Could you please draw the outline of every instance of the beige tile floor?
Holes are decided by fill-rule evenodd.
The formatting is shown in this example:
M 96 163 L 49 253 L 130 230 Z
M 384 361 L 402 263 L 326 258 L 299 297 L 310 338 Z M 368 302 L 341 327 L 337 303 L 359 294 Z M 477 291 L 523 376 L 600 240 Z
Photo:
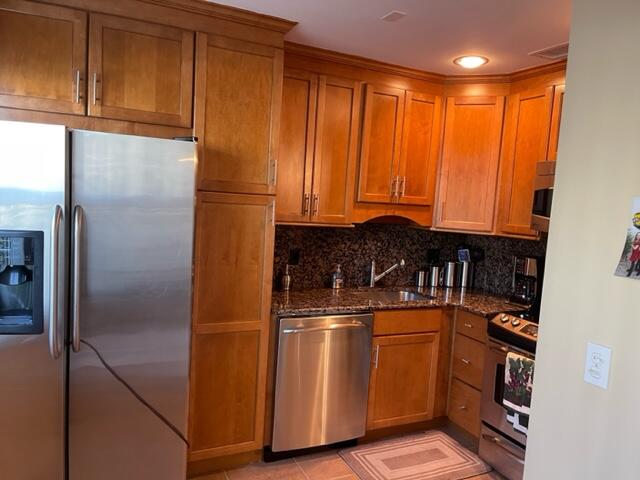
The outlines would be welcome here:
M 320 453 L 297 457 L 267 464 L 263 463 L 252 464 L 234 470 L 198 477 L 192 480 L 358 480 L 358 478 L 350 468 L 334 450 Z M 503 477 L 494 472 L 473 477 L 465 480 L 504 480 Z M 462 443 L 462 438 L 455 438 Z

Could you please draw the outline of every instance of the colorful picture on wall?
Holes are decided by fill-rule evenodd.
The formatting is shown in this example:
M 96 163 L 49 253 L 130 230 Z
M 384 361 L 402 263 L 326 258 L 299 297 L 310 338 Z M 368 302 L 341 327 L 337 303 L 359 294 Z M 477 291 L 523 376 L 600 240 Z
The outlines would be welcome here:
M 640 280 L 640 197 L 635 197 L 633 201 L 630 222 L 625 243 L 620 261 L 615 274 L 622 277 L 627 277 Z

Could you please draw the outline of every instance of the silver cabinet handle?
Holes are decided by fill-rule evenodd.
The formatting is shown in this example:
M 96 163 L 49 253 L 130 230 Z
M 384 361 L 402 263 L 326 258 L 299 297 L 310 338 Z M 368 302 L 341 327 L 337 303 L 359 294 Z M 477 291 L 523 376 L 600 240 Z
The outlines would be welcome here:
M 310 206 L 310 194 L 306 193 L 305 192 L 303 199 L 303 207 L 302 214 L 306 216 L 307 215 L 309 214 Z
M 74 208 L 73 217 L 73 270 L 72 303 L 72 348 L 74 352 L 80 352 L 80 298 L 82 277 L 81 274 L 81 253 L 82 236 L 84 217 L 84 213 L 82 207 L 78 205 Z
M 525 464 L 524 460 L 519 457 L 506 447 L 500 439 L 494 436 L 486 434 L 482 434 L 482 438 L 494 444 L 499 447 L 503 450 L 514 460 L 521 465 Z
M 59 319 L 58 315 L 59 285 L 59 277 L 60 231 L 60 227 L 63 220 L 63 210 L 61 206 L 56 205 L 52 221 L 51 232 L 51 253 L 50 286 L 50 302 L 49 307 L 50 311 L 49 332 L 49 346 L 50 354 L 53 359 L 59 358 L 61 351 L 61 342 L 59 336 Z
M 461 410 L 467 410 L 467 406 L 465 405 L 461 405 L 463 406 L 459 406 L 458 409 Z
M 80 92 L 81 85 L 81 73 L 79 69 L 76 70 L 75 79 L 75 103 L 79 103 L 82 98 L 82 96 Z
M 395 176 L 392 181 L 391 184 L 390 191 L 391 189 L 390 194 L 392 198 L 396 197 L 397 193 L 397 184 L 398 178 L 399 177 Z
M 473 328 L 473 325 L 469 323 L 466 323 L 465 321 L 464 326 L 467 328 Z
M 403 196 L 404 196 L 405 192 L 406 177 L 404 176 L 402 177 L 400 177 L 400 192 L 398 196 L 399 198 Z
M 318 215 L 319 203 L 319 196 L 318 194 L 314 194 L 313 197 L 312 216 L 316 216 Z
M 380 344 L 376 345 L 374 356 L 374 368 L 378 369 L 379 353 L 379 352 Z
M 350 329 L 361 328 L 368 328 L 367 325 L 360 322 L 355 322 L 348 324 L 336 324 L 325 327 L 296 328 L 288 329 L 283 329 L 282 332 L 284 334 L 290 334 L 307 333 L 325 331 L 334 331 Z
M 464 358 L 461 358 L 460 361 L 466 365 L 470 365 L 471 363 L 470 361 Z
M 272 179 L 271 183 L 275 186 L 277 182 L 277 170 L 278 164 L 277 159 L 273 159 L 271 160 L 272 172 Z
M 97 92 L 97 85 L 100 81 L 98 78 L 96 71 L 93 74 L 93 92 L 92 101 L 93 105 L 96 105 L 97 101 L 98 101 L 102 100 L 98 97 Z

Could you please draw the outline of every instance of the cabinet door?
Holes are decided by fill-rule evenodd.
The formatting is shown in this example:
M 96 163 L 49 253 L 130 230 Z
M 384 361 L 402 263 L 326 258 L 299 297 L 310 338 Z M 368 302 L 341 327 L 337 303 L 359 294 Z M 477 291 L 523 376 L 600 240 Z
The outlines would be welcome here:
M 63 7 L 18 0 L 4 0 L 0 5 L 0 106 L 14 108 L 76 114 L 84 114 L 85 110 L 84 88 L 86 45 L 86 13 Z
M 403 128 L 403 135 L 399 173 L 400 177 L 398 200 L 400 204 L 423 205 L 432 205 L 434 200 L 436 179 L 436 170 L 439 152 L 439 141 L 441 106 L 441 98 L 423 93 L 407 91 L 406 95 Z
M 358 201 L 363 202 L 391 203 L 395 201 L 395 196 L 401 143 L 405 90 L 368 84 L 366 87 L 362 137 L 360 155 L 358 197 Z
M 198 33 L 197 46 L 195 128 L 199 140 L 199 177 L 198 184 L 200 189 L 242 193 L 275 194 L 277 154 L 282 95 L 283 53 L 281 49 L 219 36 Z
M 171 27 L 106 15 L 90 14 L 89 64 L 89 115 L 93 116 L 147 123 L 186 127 L 192 126 L 193 65 L 194 59 L 194 33 Z
M 561 118 L 565 92 L 565 85 L 557 85 L 555 87 L 550 132 L 549 145 L 546 159 L 549 161 L 557 161 L 557 154 L 559 138 Z
M 505 124 L 505 136 L 503 145 L 502 172 L 500 185 L 499 230 L 503 233 L 537 237 L 537 232 L 531 229 L 531 211 L 533 202 L 534 180 L 537 162 L 546 160 L 548 147 L 553 98 L 553 87 L 549 86 L 510 95 L 507 111 L 507 120 Z
M 373 340 L 373 361 L 370 384 L 368 408 L 368 428 L 373 429 L 424 421 L 432 418 L 435 398 L 439 335 L 438 333 L 377 337 Z
M 276 220 L 280 222 L 308 222 L 310 215 L 314 149 L 316 122 L 316 113 L 318 82 L 318 75 L 308 72 L 286 69 L 284 74 L 282 107 L 280 129 L 279 158 L 279 166 L 277 186 Z
M 190 460 L 198 460 L 260 449 L 262 445 L 263 432 L 268 332 L 270 313 L 274 231 L 273 221 L 274 197 L 264 196 L 198 192 L 195 243 L 195 262 L 190 407 Z
M 504 97 L 451 97 L 447 99 L 438 201 L 439 210 L 436 219 L 436 228 L 484 232 L 492 232 L 493 225 L 504 103 Z
M 319 223 L 344 224 L 350 223 L 350 214 L 353 201 L 353 191 L 357 142 L 359 130 L 360 82 L 332 77 L 321 76 L 320 80 L 313 180 L 312 221 Z

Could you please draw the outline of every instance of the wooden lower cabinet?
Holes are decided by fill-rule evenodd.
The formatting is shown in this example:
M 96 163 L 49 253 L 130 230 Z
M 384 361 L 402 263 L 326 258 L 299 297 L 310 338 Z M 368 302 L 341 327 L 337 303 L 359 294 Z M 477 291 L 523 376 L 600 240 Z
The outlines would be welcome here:
M 451 382 L 449 395 L 448 418 L 453 422 L 476 437 L 480 436 L 480 414 L 481 392 L 484 375 L 484 364 L 487 334 L 487 321 L 485 317 L 464 311 L 458 310 L 456 314 L 456 324 L 451 365 Z
M 374 337 L 373 343 L 373 359 L 370 382 L 369 394 L 367 428 L 374 429 L 424 421 L 433 418 L 438 360 L 439 333 L 430 333 Z
M 196 218 L 194 295 L 193 313 L 189 434 L 190 444 L 189 460 L 194 461 L 257 450 L 262 447 L 265 406 L 265 397 L 273 256 L 274 226 L 274 197 L 267 196 L 198 192 Z
M 480 412 L 481 392 L 454 377 L 451 385 L 449 409 L 449 419 L 456 424 L 476 437 L 480 436 Z

